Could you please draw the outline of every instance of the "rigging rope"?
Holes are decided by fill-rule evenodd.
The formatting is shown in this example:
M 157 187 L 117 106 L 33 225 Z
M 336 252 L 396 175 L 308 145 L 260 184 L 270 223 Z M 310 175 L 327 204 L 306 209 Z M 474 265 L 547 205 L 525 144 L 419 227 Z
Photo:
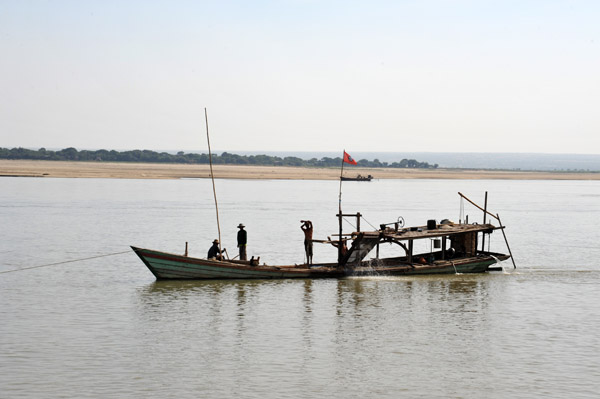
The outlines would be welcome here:
M 361 218 L 375 230 L 376 230 L 378 229 L 374 226 L 367 220 L 361 215 Z
M 350 225 L 351 225 L 356 231 L 357 227 L 345 217 L 343 217 L 343 220 Z M 378 229 L 374 226 L 367 220 L 361 215 L 361 219 L 365 221 L 368 224 L 375 230 L 377 230 Z
M 343 220 L 347 223 L 355 229 L 353 230 L 356 230 L 356 226 L 345 217 L 343 217 Z
M 77 259 L 54 263 L 34 266 L 4 271 L 0 271 L 0 274 L 8 273 L 27 270 L 44 267 L 53 266 L 69 263 L 77 262 L 82 261 L 99 258 L 111 256 L 119 255 L 132 252 L 128 250 L 128 251 L 107 254 L 94 256 L 90 257 Z

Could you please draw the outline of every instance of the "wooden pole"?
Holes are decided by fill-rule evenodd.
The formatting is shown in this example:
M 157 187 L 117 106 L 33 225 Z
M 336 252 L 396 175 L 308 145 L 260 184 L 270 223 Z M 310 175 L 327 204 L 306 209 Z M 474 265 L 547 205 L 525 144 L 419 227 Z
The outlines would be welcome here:
M 462 193 L 458 192 L 459 195 L 473 205 L 484 212 L 484 213 L 489 215 L 495 218 L 496 219 L 498 219 L 496 215 L 494 215 L 481 207 L 468 198 L 464 195 Z
M 486 190 L 485 194 L 484 207 L 483 219 L 483 223 L 484 225 L 486 224 L 487 208 L 488 193 Z M 482 251 L 485 251 L 485 233 L 482 233 Z
M 500 225 L 503 236 L 508 249 L 511 260 L 513 264 L 514 269 L 516 269 L 516 265 L 514 259 L 509 245 L 507 239 L 506 235 L 498 214 L 497 213 L 496 217 Z
M 207 113 L 207 109 L 205 107 L 205 115 L 206 127 L 207 137 L 209 156 L 210 171 L 213 189 L 214 198 L 216 213 L 217 224 L 218 232 L 219 245 L 219 249 L 221 256 L 221 244 L 222 246 L 221 238 L 221 234 L 219 218 L 218 206 L 215 185 L 214 176 L 212 164 L 212 155 L 211 151 L 209 133 Z
M 473 205 L 484 212 L 484 213 L 493 217 L 497 220 L 500 225 L 501 226 L 499 226 L 501 230 L 511 258 L 511 260 L 515 269 L 516 269 L 516 265 L 505 233 L 504 231 L 504 227 L 500 219 L 499 214 L 495 215 L 482 208 L 465 196 L 462 193 L 458 192 L 459 195 Z M 487 192 L 486 194 L 486 208 L 487 206 Z

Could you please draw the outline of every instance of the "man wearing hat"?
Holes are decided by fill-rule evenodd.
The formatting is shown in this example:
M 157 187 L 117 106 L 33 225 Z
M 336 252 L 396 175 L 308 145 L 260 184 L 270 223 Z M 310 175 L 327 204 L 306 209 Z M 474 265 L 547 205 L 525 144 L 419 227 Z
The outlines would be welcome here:
M 212 246 L 211 247 L 208 252 L 207 258 L 210 259 L 216 259 L 220 260 L 221 258 L 221 251 L 219 247 L 219 240 L 215 239 Z
M 238 226 L 239 230 L 237 236 L 237 240 L 239 251 L 239 259 L 242 260 L 247 260 L 246 248 L 247 242 L 247 233 L 244 229 L 245 226 L 241 223 Z

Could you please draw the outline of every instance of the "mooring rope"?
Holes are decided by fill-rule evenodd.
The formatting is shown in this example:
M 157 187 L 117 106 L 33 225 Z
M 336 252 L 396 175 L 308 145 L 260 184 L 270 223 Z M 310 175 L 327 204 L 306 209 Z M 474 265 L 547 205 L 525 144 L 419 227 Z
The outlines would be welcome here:
M 0 271 L 0 274 L 2 274 L 39 268 L 53 266 L 70 263 L 78 262 L 88 260 L 105 257 L 119 255 L 132 252 L 130 251 L 124 251 L 120 252 L 100 255 L 84 258 L 77 259 L 54 263 L 34 266 L 17 269 L 10 270 L 4 271 Z

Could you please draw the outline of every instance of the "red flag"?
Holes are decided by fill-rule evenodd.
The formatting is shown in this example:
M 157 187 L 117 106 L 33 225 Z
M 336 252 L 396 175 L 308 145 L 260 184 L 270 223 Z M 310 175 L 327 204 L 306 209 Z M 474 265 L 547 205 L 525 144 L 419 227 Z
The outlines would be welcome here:
M 348 153 L 344 151 L 344 157 L 343 162 L 354 165 L 357 165 L 357 161 L 351 157 Z

